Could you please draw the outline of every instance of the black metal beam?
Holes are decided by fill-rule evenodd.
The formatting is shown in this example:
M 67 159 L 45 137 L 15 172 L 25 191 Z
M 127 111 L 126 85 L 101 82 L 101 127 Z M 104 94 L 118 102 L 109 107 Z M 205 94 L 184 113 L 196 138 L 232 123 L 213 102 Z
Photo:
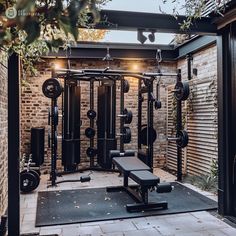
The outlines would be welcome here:
M 19 79 L 20 75 L 19 68 L 19 58 L 17 54 L 14 54 L 9 57 L 8 64 L 8 236 L 16 236 L 20 235 L 20 205 L 19 182 L 19 173 L 20 141 L 20 126 L 19 122 L 20 118 L 19 107 Z
M 120 30 L 124 30 L 135 31 L 138 29 L 143 29 L 148 31 L 153 30 L 160 32 L 169 33 L 182 33 L 204 35 L 216 35 L 217 31 L 216 24 L 212 23 L 212 18 L 203 17 L 194 21 L 190 28 L 185 32 L 180 29 L 180 25 L 184 20 L 188 20 L 186 16 L 178 16 L 176 19 L 173 15 L 152 13 L 134 12 L 125 11 L 105 10 L 101 10 L 101 22 L 94 27 L 98 29 Z
M 103 59 L 107 53 L 107 47 L 109 47 L 109 51 L 112 58 L 115 59 L 155 59 L 156 55 L 156 50 L 161 48 L 162 52 L 162 56 L 163 60 L 167 61 L 171 61 L 175 59 L 178 55 L 173 46 L 169 46 L 157 45 L 153 46 L 149 45 L 145 46 L 137 44 L 120 44 L 112 43 L 108 44 L 100 43 L 96 43 L 96 45 L 91 43 L 79 43 L 77 46 L 72 48 L 70 58 L 73 59 Z M 66 52 L 61 48 L 58 53 L 51 53 L 44 57 L 48 58 L 66 58 Z
M 176 59 L 179 59 L 183 57 L 186 57 L 187 54 L 192 54 L 197 51 L 202 49 L 203 48 L 213 44 L 216 43 L 216 36 L 198 36 L 200 37 L 196 37 L 189 41 L 176 48 L 177 51 L 178 49 L 178 58 Z
M 107 52 L 107 47 L 109 47 L 110 53 L 113 59 L 149 59 L 155 59 L 157 49 L 161 49 L 162 53 L 162 57 L 163 61 L 173 61 L 184 57 L 188 54 L 192 54 L 199 50 L 212 44 L 216 43 L 216 36 L 198 36 L 185 43 L 182 45 L 175 48 L 173 45 L 147 45 L 135 44 L 113 43 L 108 43 L 98 42 L 94 43 L 90 42 L 80 42 L 76 47 L 72 47 L 70 58 L 73 59 L 103 59 Z M 50 53 L 43 58 L 66 58 L 66 51 L 60 49 L 58 53 Z

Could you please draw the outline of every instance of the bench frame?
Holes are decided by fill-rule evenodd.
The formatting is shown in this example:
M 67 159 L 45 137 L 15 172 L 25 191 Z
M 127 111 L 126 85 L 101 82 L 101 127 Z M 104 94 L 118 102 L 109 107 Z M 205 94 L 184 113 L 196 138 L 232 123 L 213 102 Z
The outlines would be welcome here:
M 123 174 L 123 186 L 108 187 L 106 188 L 107 192 L 118 192 L 122 191 L 125 192 L 131 196 L 136 202 L 136 203 L 126 205 L 126 208 L 128 212 L 138 212 L 146 210 L 158 210 L 167 209 L 169 204 L 165 201 L 159 202 L 149 202 L 148 200 L 148 196 L 149 186 L 143 186 L 137 185 L 129 186 L 129 176 L 130 172 L 128 171 L 123 171 L 121 167 L 120 169 L 118 166 L 119 172 L 120 170 Z M 150 170 L 146 170 L 144 171 L 148 171 Z

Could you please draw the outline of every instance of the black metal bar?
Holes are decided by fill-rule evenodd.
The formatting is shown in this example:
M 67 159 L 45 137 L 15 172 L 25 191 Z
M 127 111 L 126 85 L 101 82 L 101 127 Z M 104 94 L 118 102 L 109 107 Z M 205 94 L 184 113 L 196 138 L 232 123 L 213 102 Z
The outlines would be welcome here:
M 143 29 L 147 31 L 155 30 L 159 32 L 176 33 L 185 33 L 180 28 L 181 23 L 185 20 L 186 21 L 188 17 L 179 15 L 176 19 L 173 15 L 164 14 L 136 12 L 124 11 L 107 10 L 103 9 L 105 10 L 101 10 L 101 23 L 97 24 L 94 28 L 102 29 L 127 30 L 131 30 L 135 31 L 138 29 Z M 201 34 L 210 35 L 216 35 L 217 31 L 217 26 L 213 23 L 211 18 L 206 17 L 202 17 L 199 19 L 195 20 L 193 24 L 189 28 L 187 34 L 194 34 L 203 35 Z
M 147 143 L 148 148 L 147 151 L 147 164 L 151 169 L 152 173 L 153 171 L 153 143 L 150 141 L 152 137 L 149 136 L 151 135 L 150 130 L 154 129 L 153 128 L 153 114 L 154 116 L 153 109 L 153 103 L 151 95 L 153 92 L 153 80 L 149 82 L 148 91 L 148 101 L 147 122 L 147 133 L 148 131 L 147 138 L 148 138 Z
M 176 131 L 177 133 L 182 130 L 182 101 L 178 100 L 175 102 L 177 103 L 176 108 Z M 177 147 L 177 179 L 178 181 L 182 181 L 182 148 L 178 146 Z M 181 81 L 181 70 L 178 70 L 177 82 Z
M 90 110 L 94 110 L 94 80 L 90 80 Z M 94 167 L 94 157 L 90 157 L 90 167 Z M 92 147 L 93 149 L 94 145 L 94 137 L 92 138 L 90 138 L 90 147 Z M 93 128 L 94 128 L 94 119 L 90 119 L 90 127 Z
M 51 185 L 54 186 L 56 185 L 56 171 L 57 153 L 57 146 L 56 142 L 57 142 L 55 139 L 55 135 L 57 131 L 57 128 L 54 122 L 54 120 L 52 117 L 51 122 L 51 177 Z M 54 108 L 57 104 L 57 99 L 52 99 L 51 104 L 51 112 L 53 118 L 54 116 Z
M 20 236 L 20 209 L 19 178 L 19 168 L 20 148 L 19 150 L 20 142 L 20 118 L 19 103 L 20 105 L 19 97 L 20 91 L 19 93 L 20 74 L 19 63 L 19 59 L 18 55 L 14 53 L 9 57 L 8 62 L 8 236 Z
M 121 77 L 120 84 L 120 114 L 123 114 L 124 110 L 124 77 Z M 122 117 L 120 117 L 120 136 L 121 134 L 120 139 L 120 152 L 124 152 L 124 140 L 123 136 L 124 128 L 124 118 Z
M 141 139 L 140 134 L 141 136 L 142 122 L 142 102 L 143 104 L 142 100 L 143 96 L 142 98 L 141 88 L 141 84 L 142 82 L 140 79 L 138 82 L 138 149 L 141 149 Z
M 192 78 L 192 62 L 193 58 L 191 54 L 189 54 L 186 56 L 187 62 L 187 74 L 188 80 L 191 80 Z

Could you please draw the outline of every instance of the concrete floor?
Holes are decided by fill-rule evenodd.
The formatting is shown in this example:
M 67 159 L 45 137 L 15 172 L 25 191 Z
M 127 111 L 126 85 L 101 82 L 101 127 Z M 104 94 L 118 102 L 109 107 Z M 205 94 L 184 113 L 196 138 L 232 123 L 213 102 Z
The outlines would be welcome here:
M 42 235 L 76 236 L 81 235 L 92 235 L 97 236 L 101 235 L 108 236 L 118 236 L 122 235 L 129 236 L 153 236 L 183 236 L 187 235 L 192 236 L 222 236 L 226 235 L 231 236 L 236 236 L 236 229 L 227 224 L 222 220 L 205 211 L 189 213 L 155 216 L 120 220 L 116 220 L 88 223 L 64 225 L 60 225 L 48 227 L 35 227 L 37 196 L 37 191 L 46 191 L 71 189 L 86 188 L 103 187 L 122 184 L 122 178 L 116 173 L 92 172 L 86 172 L 82 174 L 90 174 L 92 181 L 89 183 L 81 183 L 77 182 L 71 183 L 63 183 L 55 187 L 47 188 L 48 180 L 48 176 L 46 175 L 41 176 L 41 183 L 37 190 L 29 194 L 21 194 L 21 234 L 27 234 L 31 235 L 35 233 Z M 162 181 L 166 181 L 167 182 L 176 180 L 174 176 L 160 169 L 156 169 L 154 173 L 160 177 Z M 195 187 L 189 184 L 184 184 L 187 186 L 217 201 L 217 197 L 213 194 L 207 192 L 201 191 Z M 58 178 L 58 181 L 62 180 L 78 178 L 81 174 L 71 174 Z

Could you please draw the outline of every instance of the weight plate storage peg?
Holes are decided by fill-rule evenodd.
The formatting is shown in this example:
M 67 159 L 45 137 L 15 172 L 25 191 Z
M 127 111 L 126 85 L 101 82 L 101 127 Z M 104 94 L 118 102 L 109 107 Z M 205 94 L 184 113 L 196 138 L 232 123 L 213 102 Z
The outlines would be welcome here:
M 44 81 L 44 82 L 42 86 L 42 90 L 44 95 L 48 98 L 52 98 L 55 99 L 60 96 L 62 92 L 62 88 L 60 82 L 55 78 L 51 78 Z
M 87 116 L 89 119 L 95 119 L 96 117 L 96 111 L 95 111 L 91 109 L 89 111 L 88 109 Z
M 189 83 L 185 81 L 184 82 L 180 82 L 180 81 L 176 83 L 174 90 L 174 95 L 176 99 L 176 100 L 180 101 L 184 101 L 187 100 L 188 96 L 189 98 Z
M 89 138 L 93 138 L 94 137 L 96 132 L 95 131 L 93 128 L 89 127 L 90 128 L 86 128 L 85 133 L 86 137 Z
M 124 80 L 123 86 L 124 85 L 123 89 L 124 93 L 128 93 L 130 88 L 130 85 L 128 80 Z
M 95 157 L 97 154 L 97 150 L 96 149 L 92 147 L 88 147 L 86 151 L 87 156 L 91 158 Z

